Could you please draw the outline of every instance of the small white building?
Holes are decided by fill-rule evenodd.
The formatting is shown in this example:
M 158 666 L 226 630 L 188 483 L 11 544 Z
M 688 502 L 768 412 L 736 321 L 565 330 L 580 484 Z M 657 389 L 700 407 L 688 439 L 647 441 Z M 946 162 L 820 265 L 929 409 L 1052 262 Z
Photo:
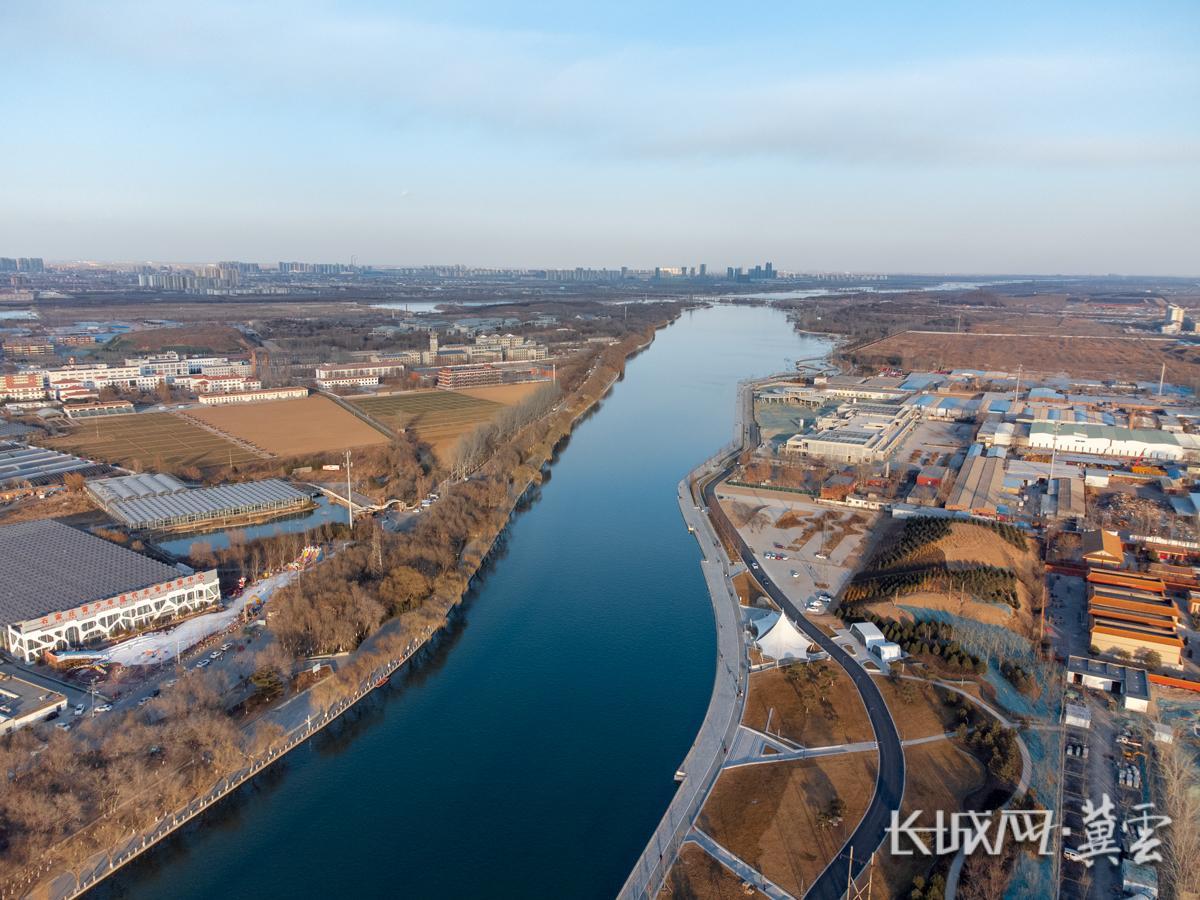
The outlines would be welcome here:
M 1091 721 L 1091 712 L 1087 707 L 1073 704 L 1068 704 L 1065 706 L 1064 721 L 1067 726 L 1085 729 L 1090 729 Z
M 898 644 L 885 640 L 874 645 L 872 649 L 881 661 L 886 662 L 891 662 L 899 660 L 902 656 L 902 649 Z
M 871 622 L 858 622 L 851 625 L 851 632 L 868 651 L 872 650 L 879 644 L 889 643 L 879 628 Z

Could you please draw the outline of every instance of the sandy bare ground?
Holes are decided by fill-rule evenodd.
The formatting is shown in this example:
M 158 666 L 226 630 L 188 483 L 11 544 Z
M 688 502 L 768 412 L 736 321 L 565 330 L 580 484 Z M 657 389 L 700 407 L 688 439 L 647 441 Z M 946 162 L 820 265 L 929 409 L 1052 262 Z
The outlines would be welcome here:
M 188 411 L 189 415 L 212 426 L 220 431 L 246 441 L 275 455 L 283 457 L 340 450 L 386 443 L 387 437 L 325 397 L 314 395 L 303 399 L 277 401 L 266 403 L 193 409 Z

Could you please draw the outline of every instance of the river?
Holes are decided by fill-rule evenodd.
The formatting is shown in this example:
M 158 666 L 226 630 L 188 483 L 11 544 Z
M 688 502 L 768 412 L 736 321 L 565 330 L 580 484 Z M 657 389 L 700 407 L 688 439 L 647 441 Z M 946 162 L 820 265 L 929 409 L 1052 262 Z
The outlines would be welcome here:
M 534 503 L 513 521 L 504 552 L 487 572 L 446 637 L 358 709 L 212 812 L 98 888 L 101 896 L 185 900 L 218 896 L 613 897 L 675 792 L 673 777 L 704 715 L 715 671 L 715 628 L 694 539 L 684 530 L 674 489 L 683 474 L 731 438 L 735 382 L 787 368 L 793 359 L 818 356 L 827 345 L 816 337 L 796 335 L 779 311 L 724 306 L 685 314 L 627 367 L 626 377 L 570 438 Z

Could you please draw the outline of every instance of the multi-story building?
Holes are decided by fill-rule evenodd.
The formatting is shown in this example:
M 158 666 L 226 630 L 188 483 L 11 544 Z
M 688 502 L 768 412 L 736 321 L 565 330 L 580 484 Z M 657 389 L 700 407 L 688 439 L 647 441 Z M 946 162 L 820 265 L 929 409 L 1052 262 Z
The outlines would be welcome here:
M 308 396 L 309 392 L 306 387 L 286 387 L 280 388 L 260 389 L 226 393 L 217 393 L 203 394 L 199 396 L 199 402 L 203 405 L 226 405 L 290 399 L 302 399 Z
M 23 357 L 49 355 L 54 353 L 53 344 L 44 338 L 9 338 L 3 342 L 4 355 L 11 357 Z
M 204 375 L 185 376 L 175 378 L 173 383 L 186 388 L 197 394 L 228 393 L 260 390 L 262 386 L 260 381 L 240 375 Z
M 501 384 L 503 378 L 502 371 L 494 366 L 482 364 L 445 367 L 439 370 L 437 382 L 439 388 L 449 389 Z
M 27 373 L 0 375 L 0 399 L 15 400 L 21 401 L 42 399 L 47 395 L 41 375 Z

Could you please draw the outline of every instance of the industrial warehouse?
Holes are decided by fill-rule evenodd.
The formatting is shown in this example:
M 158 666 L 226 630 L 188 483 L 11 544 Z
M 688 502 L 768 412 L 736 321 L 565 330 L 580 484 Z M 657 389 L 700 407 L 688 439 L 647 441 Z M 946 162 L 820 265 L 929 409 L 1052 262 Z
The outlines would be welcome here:
M 38 520 L 0 527 L 0 622 L 7 651 L 25 662 L 37 662 L 46 651 L 97 644 L 122 634 L 162 624 L 218 604 L 220 592 L 216 570 L 186 573 L 54 520 Z
M 105 511 L 132 531 L 170 531 L 208 525 L 223 525 L 251 519 L 269 518 L 303 510 L 312 505 L 311 497 L 278 479 L 222 485 L 208 488 L 191 488 L 172 476 L 142 474 L 94 480 L 87 485 L 88 492 Z

